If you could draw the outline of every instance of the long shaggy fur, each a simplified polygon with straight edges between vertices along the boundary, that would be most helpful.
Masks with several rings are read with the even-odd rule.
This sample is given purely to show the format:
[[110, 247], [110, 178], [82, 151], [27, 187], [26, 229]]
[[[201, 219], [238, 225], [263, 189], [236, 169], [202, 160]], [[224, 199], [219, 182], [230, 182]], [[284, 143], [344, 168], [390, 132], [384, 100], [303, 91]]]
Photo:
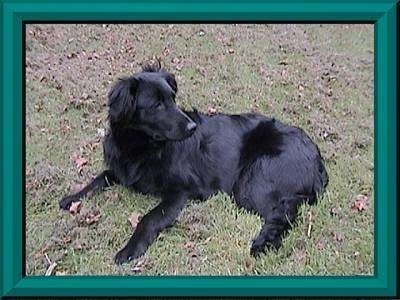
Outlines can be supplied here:
[[178, 216], [188, 199], [198, 199], [205, 200], [218, 191], [222, 191], [232, 196], [238, 205], [261, 216], [264, 220], [264, 224], [251, 246], [251, 254], [256, 255], [270, 248], [279, 249], [282, 237], [295, 221], [299, 205], [307, 202], [312, 204], [327, 185], [328, 177], [318, 148], [302, 130], [259, 114], [248, 114], [234, 115], [220, 114], [209, 116], [196, 111], [186, 112], [179, 109], [175, 103], [177, 85], [174, 76], [159, 66], [145, 66], [141, 72], [119, 80], [109, 93], [109, 114], [110, 130], [104, 141], [104, 158], [108, 168], [79, 193], [63, 198], [59, 205], [65, 209], [91, 191], [98, 190], [113, 184], [120, 184], [135, 191], [160, 197], [162, 202], [143, 217], [126, 246], [118, 252], [115, 259], [116, 263], [122, 263], [142, 255], [162, 230], [171, 225]]

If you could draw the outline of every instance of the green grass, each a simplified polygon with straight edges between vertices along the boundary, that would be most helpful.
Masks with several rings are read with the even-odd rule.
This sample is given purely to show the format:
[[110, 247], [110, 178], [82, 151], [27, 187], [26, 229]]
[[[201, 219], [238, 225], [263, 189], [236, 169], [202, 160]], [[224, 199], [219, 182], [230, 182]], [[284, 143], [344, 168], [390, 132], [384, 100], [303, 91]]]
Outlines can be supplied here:
[[[55, 274], [190, 275], [336, 275], [374, 274], [374, 234], [373, 143], [373, 25], [251, 25], [199, 25], [27, 25], [26, 110], [26, 175], [27, 181], [26, 208], [26, 269], [28, 275], [43, 275], [48, 267], [45, 255], [57, 263]], [[217, 194], [205, 202], [190, 202], [173, 227], [162, 233], [143, 258], [123, 266], [114, 266], [113, 257], [133, 232], [127, 220], [132, 212], [144, 214], [158, 203], [158, 199], [134, 193], [117, 186], [83, 201], [84, 209], [101, 211], [101, 219], [93, 225], [82, 224], [77, 217], [58, 210], [58, 201], [78, 184], [84, 184], [103, 169], [101, 144], [95, 146], [101, 139], [101, 131], [106, 129], [106, 95], [113, 82], [120, 76], [131, 74], [140, 70], [140, 64], [158, 56], [166, 68], [176, 74], [179, 90], [177, 100], [181, 106], [205, 111], [211, 107], [230, 113], [257, 111], [303, 128], [317, 142], [325, 159], [330, 181], [327, 192], [321, 196], [317, 205], [301, 207], [297, 224], [286, 237], [282, 248], [277, 252], [269, 252], [257, 259], [250, 256], [249, 248], [261, 225], [261, 219], [237, 207], [227, 195]], [[369, 197], [368, 210], [357, 212], [350, 207], [360, 193]], [[89, 161], [79, 174], [71, 159], [77, 153]], [[312, 222], [311, 231], [308, 236], [310, 214]]]

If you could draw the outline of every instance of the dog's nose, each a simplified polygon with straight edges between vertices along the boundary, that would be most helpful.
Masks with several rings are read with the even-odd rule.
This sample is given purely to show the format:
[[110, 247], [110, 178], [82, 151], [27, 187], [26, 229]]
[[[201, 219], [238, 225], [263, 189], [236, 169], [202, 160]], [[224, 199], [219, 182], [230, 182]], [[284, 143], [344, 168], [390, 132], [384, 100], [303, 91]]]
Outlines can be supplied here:
[[186, 129], [188, 132], [193, 133], [196, 129], [197, 125], [195, 124], [197, 123], [191, 122], [187, 125]]

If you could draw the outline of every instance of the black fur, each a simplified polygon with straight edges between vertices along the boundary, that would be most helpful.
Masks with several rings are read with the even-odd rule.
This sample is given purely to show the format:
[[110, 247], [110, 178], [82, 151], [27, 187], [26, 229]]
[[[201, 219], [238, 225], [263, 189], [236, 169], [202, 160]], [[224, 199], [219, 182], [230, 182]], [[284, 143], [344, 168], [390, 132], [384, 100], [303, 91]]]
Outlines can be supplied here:
[[147, 66], [140, 73], [119, 80], [109, 93], [109, 116], [110, 130], [104, 141], [104, 157], [108, 168], [83, 190], [60, 201], [60, 208], [68, 209], [73, 201], [77, 201], [90, 192], [115, 184], [121, 184], [136, 191], [155, 195], [161, 197], [161, 203], [142, 218], [131, 238], [123, 249], [117, 253], [115, 261], [119, 264], [141, 256], [162, 230], [173, 223], [189, 199], [198, 199], [205, 200], [218, 191], [223, 191], [233, 196], [238, 205], [258, 214], [263, 218], [265, 223], [251, 246], [251, 254], [255, 255], [271, 247], [278, 249], [283, 235], [295, 221], [298, 205], [307, 202], [314, 202], [318, 194], [322, 192], [328, 181], [328, 177], [318, 148], [302, 130], [258, 114], [224, 115], [207, 116], [196, 111], [186, 112], [179, 109], [175, 103], [177, 85], [174, 76], [159, 67]]
[[283, 138], [282, 134], [275, 126], [275, 120], [274, 120], [260, 122], [254, 129], [244, 134], [243, 141], [243, 145], [240, 158], [241, 164], [246, 164], [251, 163], [255, 159], [261, 155], [278, 156], [281, 152], [282, 142]]

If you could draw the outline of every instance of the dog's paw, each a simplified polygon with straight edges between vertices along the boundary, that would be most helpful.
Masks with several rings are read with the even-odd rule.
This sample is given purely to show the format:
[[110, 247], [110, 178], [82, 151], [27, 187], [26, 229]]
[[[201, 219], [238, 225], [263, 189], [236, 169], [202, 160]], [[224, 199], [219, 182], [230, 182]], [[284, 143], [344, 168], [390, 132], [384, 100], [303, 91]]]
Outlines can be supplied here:
[[250, 249], [250, 255], [254, 257], [258, 257], [262, 254], [266, 252], [267, 250], [265, 246], [266, 245], [256, 245], [253, 243]]
[[67, 210], [69, 210], [71, 206], [72, 203], [75, 202], [79, 201], [79, 199], [73, 195], [71, 195], [63, 198], [59, 203], [59, 205], [60, 209]]
[[121, 249], [116, 255], [114, 260], [117, 265], [121, 265], [125, 263], [129, 263], [133, 258], [132, 254], [128, 251], [130, 250], [126, 248]]
[[125, 247], [117, 253], [114, 260], [117, 265], [122, 265], [120, 264], [128, 263], [132, 260], [138, 258], [143, 255], [145, 251], [141, 250], [140, 251], [140, 247], [134, 247], [134, 249], [127, 247]]
[[277, 239], [271, 242], [266, 241], [254, 240], [252, 245], [250, 249], [250, 254], [254, 257], [258, 257], [262, 254], [267, 252], [268, 251], [277, 251], [281, 246], [281, 240], [279, 239]]

